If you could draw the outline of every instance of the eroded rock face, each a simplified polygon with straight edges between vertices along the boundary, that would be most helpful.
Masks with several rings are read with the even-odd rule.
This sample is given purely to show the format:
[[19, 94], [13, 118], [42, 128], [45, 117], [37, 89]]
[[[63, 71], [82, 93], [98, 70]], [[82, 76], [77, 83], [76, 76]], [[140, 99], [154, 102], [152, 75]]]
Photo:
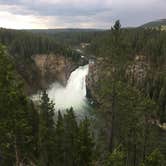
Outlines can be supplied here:
[[142, 86], [147, 76], [148, 70], [150, 69], [150, 65], [149, 67], [148, 63], [146, 63], [146, 57], [142, 55], [136, 55], [135, 58], [134, 62], [130, 65], [127, 67], [126, 72], [126, 76], [129, 82], [133, 85], [138, 86]]
[[88, 74], [86, 78], [87, 96], [89, 99], [90, 100], [91, 100], [97, 104], [98, 104], [99, 100], [100, 102], [100, 97], [99, 97], [97, 92], [96, 94], [97, 90], [97, 84], [98, 86], [97, 82], [99, 81], [99, 75], [100, 77], [99, 70], [100, 72], [99, 66], [99, 62], [96, 58], [96, 60], [90, 60], [89, 63], [89, 70]]
[[105, 79], [105, 78], [109, 78], [111, 76], [112, 72], [111, 62], [105, 57], [97, 57], [96, 59], [89, 62], [89, 72], [86, 79], [87, 91], [87, 97], [91, 99], [96, 104], [102, 104], [103, 100], [102, 95], [100, 93], [101, 89], [101, 85]]
[[49, 87], [50, 85], [51, 84], [56, 81], [62, 84], [62, 85], [66, 85], [66, 84], [71, 72], [78, 67], [78, 65], [72, 61], [72, 60], [61, 55], [49, 54], [37, 54], [39, 55], [34, 55], [32, 58], [32, 62], [28, 63], [23, 63], [17, 64], [17, 70], [19, 74], [23, 79], [24, 83], [24, 89], [26, 94], [29, 95], [36, 93], [42, 89], [45, 89]]
[[[86, 79], [88, 97], [98, 103], [102, 103], [102, 99], [100, 94], [99, 96], [100, 83], [102, 79], [103, 81], [105, 77], [106, 78], [111, 78], [111, 76], [113, 72], [114, 67], [113, 66], [111, 63], [111, 61], [105, 58], [99, 57], [93, 62], [89, 64], [89, 73]], [[126, 75], [125, 75], [129, 83], [130, 83], [134, 86], [139, 86], [139, 87], [143, 86], [147, 76], [149, 69], [150, 71], [150, 66], [146, 61], [146, 57], [142, 55], [136, 55], [135, 58], [132, 63], [127, 66], [125, 71]], [[110, 83], [111, 83], [111, 79], [110, 79]]]
[[33, 58], [35, 62], [35, 63], [39, 70], [41, 75], [41, 80], [43, 88], [44, 87], [46, 87], [52, 83], [56, 81], [60, 82], [61, 84], [65, 85], [69, 77], [71, 72], [77, 67], [76, 64], [69, 59], [67, 59], [63, 56], [51, 54], [47, 55], [45, 54], [41, 54], [43, 55], [35, 55]]

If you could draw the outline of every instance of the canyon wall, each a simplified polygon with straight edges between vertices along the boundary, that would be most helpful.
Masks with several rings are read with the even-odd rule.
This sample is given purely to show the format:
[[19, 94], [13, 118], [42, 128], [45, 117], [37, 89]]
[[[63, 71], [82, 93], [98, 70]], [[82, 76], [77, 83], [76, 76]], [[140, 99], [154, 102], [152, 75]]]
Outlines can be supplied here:
[[[104, 84], [103, 82], [106, 78], [110, 78], [110, 85], [111, 83], [111, 76], [113, 73], [113, 71], [114, 67], [109, 59], [101, 57], [99, 57], [94, 60], [90, 61], [89, 66], [89, 72], [86, 79], [87, 91], [87, 97], [96, 103], [102, 103], [102, 96], [99, 92], [101, 88], [100, 84]], [[125, 71], [125, 75], [126, 81], [134, 86], [142, 87], [143, 86], [147, 76], [149, 69], [150, 71], [150, 66], [146, 61], [146, 57], [142, 55], [135, 55], [135, 57], [132, 62], [127, 65]]]
[[25, 63], [21, 65], [17, 65], [17, 70], [22, 77], [24, 81], [25, 85], [24, 89], [27, 94], [31, 94], [35, 93], [39, 90], [48, 88], [50, 84], [51, 84], [56, 81], [62, 84], [62, 85], [66, 85], [66, 83], [69, 77], [71, 72], [78, 67], [78, 64], [74, 62], [70, 59], [60, 55], [50, 54], [37, 54], [32, 57], [32, 62], [30, 63]]

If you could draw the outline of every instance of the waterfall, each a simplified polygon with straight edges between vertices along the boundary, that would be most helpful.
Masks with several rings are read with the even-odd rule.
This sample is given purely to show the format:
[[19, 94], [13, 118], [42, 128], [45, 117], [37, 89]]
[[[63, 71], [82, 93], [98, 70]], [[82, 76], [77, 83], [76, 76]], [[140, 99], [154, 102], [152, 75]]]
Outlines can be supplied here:
[[63, 110], [72, 107], [76, 110], [79, 110], [85, 106], [87, 101], [86, 98], [86, 76], [88, 73], [88, 65], [84, 65], [86, 66], [81, 66], [71, 73], [71, 74], [67, 82], [66, 88], [61, 85], [57, 83], [52, 84], [52, 85], [47, 91], [49, 97], [55, 104], [55, 109], [58, 110]]

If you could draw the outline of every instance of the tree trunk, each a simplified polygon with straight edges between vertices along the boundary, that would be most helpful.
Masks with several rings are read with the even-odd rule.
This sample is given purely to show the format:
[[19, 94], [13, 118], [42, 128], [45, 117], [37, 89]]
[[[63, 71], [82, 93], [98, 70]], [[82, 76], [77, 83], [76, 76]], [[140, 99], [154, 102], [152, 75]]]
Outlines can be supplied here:
[[112, 154], [113, 150], [114, 146], [113, 148], [114, 145], [113, 144], [114, 134], [114, 126], [115, 112], [115, 100], [116, 96], [115, 91], [115, 84], [113, 81], [113, 86], [112, 99], [111, 114], [111, 122], [110, 135], [109, 150]]
[[136, 153], [136, 143], [134, 146], [134, 166], [136, 166], [136, 156], [137, 158]]
[[148, 140], [148, 133], [149, 135], [148, 131], [149, 131], [148, 119], [149, 118], [145, 117], [145, 131], [144, 140], [143, 153], [143, 161], [145, 161], [146, 153], [146, 148]]
[[133, 139], [134, 145], [134, 150], [133, 163], [134, 165], [132, 166], [136, 166], [136, 162], [137, 154], [137, 145], [135, 141], [137, 140], [136, 135], [136, 131], [134, 129], [134, 141]]
[[20, 161], [19, 152], [17, 144], [17, 140], [15, 136], [15, 154], [16, 162], [16, 166], [20, 166]]

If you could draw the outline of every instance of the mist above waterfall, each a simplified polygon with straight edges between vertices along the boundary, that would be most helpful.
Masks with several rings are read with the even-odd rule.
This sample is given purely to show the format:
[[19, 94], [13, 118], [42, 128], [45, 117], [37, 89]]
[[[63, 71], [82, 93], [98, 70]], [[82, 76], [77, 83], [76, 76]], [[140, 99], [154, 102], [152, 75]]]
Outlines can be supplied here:
[[74, 71], [72, 72], [68, 81], [66, 87], [63, 86], [58, 83], [55, 83], [51, 85], [47, 92], [49, 97], [55, 104], [55, 109], [57, 110], [61, 110], [66, 109], [72, 107], [76, 110], [80, 110], [82, 108], [87, 105], [86, 92], [86, 82], [85, 80], [88, 73], [88, 65], [86, 65], [78, 68]]

